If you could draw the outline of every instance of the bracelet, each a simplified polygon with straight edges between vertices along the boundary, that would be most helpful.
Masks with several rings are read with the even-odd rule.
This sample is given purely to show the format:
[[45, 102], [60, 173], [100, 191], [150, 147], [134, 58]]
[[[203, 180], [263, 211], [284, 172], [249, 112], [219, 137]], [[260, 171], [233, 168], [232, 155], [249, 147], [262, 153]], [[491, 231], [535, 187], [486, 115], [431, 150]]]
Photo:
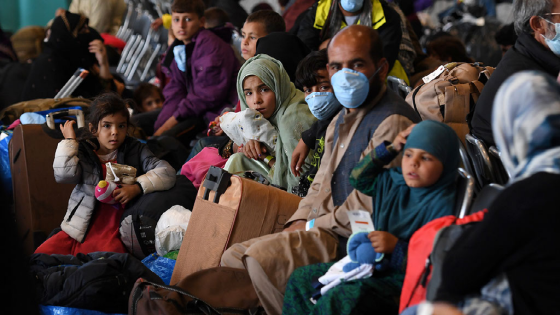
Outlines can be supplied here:
[[275, 157], [268, 155], [270, 156], [265, 157], [264, 160], [265, 163], [268, 164], [273, 160], [275, 159]]
[[226, 159], [230, 157], [232, 155], [233, 151], [232, 149], [233, 145], [233, 140], [230, 140], [225, 146], [222, 152], [222, 154], [221, 156]]

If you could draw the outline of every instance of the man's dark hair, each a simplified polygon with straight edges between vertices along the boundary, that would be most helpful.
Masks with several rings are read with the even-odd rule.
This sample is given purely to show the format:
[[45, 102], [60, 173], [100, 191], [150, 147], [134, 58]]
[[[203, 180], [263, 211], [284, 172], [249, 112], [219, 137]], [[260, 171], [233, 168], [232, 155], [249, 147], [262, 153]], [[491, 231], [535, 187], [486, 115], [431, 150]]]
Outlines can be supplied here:
[[263, 24], [268, 35], [274, 32], [286, 32], [286, 25], [284, 19], [279, 14], [274, 11], [265, 10], [255, 12], [248, 16], [246, 23], [259, 23]]
[[174, 13], [193, 13], [197, 14], [199, 18], [204, 17], [205, 6], [203, 0], [174, 0], [170, 10]]
[[295, 84], [297, 88], [302, 89], [305, 87], [311, 87], [317, 84], [318, 80], [317, 81], [318, 70], [327, 70], [328, 57], [326, 49], [318, 51], [314, 51], [307, 55], [298, 65], [296, 71], [296, 75]]
[[513, 23], [506, 25], [499, 29], [497, 33], [495, 35], [495, 39], [498, 44], [501, 45], [505, 46], [514, 45], [517, 39], [517, 35], [515, 31], [515, 28]]
[[229, 18], [228, 14], [222, 9], [217, 7], [213, 7], [208, 9], [204, 12], [204, 16], [206, 20], [206, 24], [208, 25], [208, 28], [212, 28], [216, 27], [223, 26], [228, 22], [230, 21]]

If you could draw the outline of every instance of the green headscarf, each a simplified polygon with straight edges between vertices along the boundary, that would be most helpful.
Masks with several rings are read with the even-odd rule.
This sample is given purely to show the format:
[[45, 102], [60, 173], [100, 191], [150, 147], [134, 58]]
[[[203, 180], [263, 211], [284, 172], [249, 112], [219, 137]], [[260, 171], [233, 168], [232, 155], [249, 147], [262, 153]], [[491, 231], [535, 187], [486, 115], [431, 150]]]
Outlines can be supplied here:
[[[278, 131], [278, 137], [275, 154], [276, 160], [272, 177], [272, 183], [286, 188], [290, 191], [292, 187], [298, 184], [299, 178], [294, 176], [290, 170], [291, 156], [301, 137], [301, 133], [309, 128], [317, 120], [311, 113], [305, 101], [305, 96], [303, 92], [296, 89], [290, 79], [281, 62], [267, 55], [260, 54], [251, 58], [245, 62], [238, 73], [237, 84], [237, 91], [241, 106], [241, 110], [249, 109], [243, 89], [244, 80], [248, 77], [253, 75], [259, 77], [263, 83], [275, 93], [276, 107], [271, 117], [267, 118], [270, 122]], [[306, 162], [307, 166], [303, 168], [303, 173], [309, 164]]]
[[376, 230], [387, 231], [401, 239], [408, 240], [417, 229], [436, 218], [453, 214], [456, 192], [456, 181], [460, 161], [459, 150], [459, 140], [452, 128], [440, 122], [426, 120], [415, 126], [408, 138], [403, 151], [409, 148], [421, 149], [433, 155], [443, 164], [443, 171], [437, 182], [431, 186], [420, 188], [412, 188], [407, 186], [400, 167], [390, 169], [384, 172], [378, 177], [373, 204], [374, 208], [372, 217]]

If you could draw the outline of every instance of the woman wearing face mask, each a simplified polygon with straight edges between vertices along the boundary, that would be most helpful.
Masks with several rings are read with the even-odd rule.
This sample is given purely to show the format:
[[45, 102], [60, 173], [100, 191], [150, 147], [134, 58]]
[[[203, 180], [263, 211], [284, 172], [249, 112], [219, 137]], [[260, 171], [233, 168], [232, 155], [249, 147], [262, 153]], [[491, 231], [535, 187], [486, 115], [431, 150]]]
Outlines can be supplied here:
[[[279, 61], [266, 55], [258, 55], [246, 61], [242, 67], [238, 76], [237, 88], [242, 110], [250, 108], [259, 112], [277, 129], [278, 135], [276, 143], [275, 152], [269, 152], [259, 141], [251, 140], [244, 145], [237, 154], [231, 156], [224, 168], [231, 173], [236, 173], [248, 170], [258, 171], [269, 178], [272, 184], [285, 188], [291, 192], [293, 186], [297, 185], [299, 178], [290, 172], [291, 155], [301, 137], [301, 133], [306, 130], [316, 121], [305, 102], [303, 93], [295, 88], [283, 66]], [[301, 169], [305, 170], [310, 167], [307, 162]]]
[[114, 78], [110, 72], [107, 54], [102, 38], [97, 31], [88, 27], [88, 20], [85, 16], [64, 11], [61, 15], [55, 18], [50, 29], [50, 34], [41, 55], [33, 62], [33, 66], [24, 88], [22, 100], [28, 100], [40, 98], [51, 98], [55, 96], [78, 68], [82, 68], [90, 71], [90, 73], [74, 92], [72, 96], [81, 96], [85, 98], [92, 98], [104, 91], [115, 91], [121, 94], [125, 86]]
[[395, 76], [407, 81], [408, 77], [402, 65], [398, 60], [398, 57], [401, 52], [401, 47], [403, 35], [403, 27], [404, 23], [398, 13], [383, 0], [320, 0], [313, 5], [307, 12], [302, 20], [296, 35], [311, 49], [316, 50], [327, 42], [341, 29], [349, 25], [357, 24], [371, 27], [377, 30], [383, 43], [383, 51], [389, 63], [390, 75]]

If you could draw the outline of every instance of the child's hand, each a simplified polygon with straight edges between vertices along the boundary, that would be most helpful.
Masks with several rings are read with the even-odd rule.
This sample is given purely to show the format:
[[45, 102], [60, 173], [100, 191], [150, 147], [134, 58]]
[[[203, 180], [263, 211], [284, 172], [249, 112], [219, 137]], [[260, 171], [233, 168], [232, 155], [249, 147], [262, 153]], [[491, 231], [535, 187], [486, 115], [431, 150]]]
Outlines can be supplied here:
[[267, 151], [265, 147], [261, 145], [261, 143], [255, 140], [249, 140], [243, 147], [242, 151], [245, 155], [246, 157], [257, 160], [261, 160], [265, 158], [266, 156]]
[[292, 154], [291, 165], [290, 163], [290, 168], [292, 172], [295, 176], [299, 176], [301, 175], [299, 171], [305, 160], [310, 150], [308, 146], [304, 143], [302, 139], [301, 138], [297, 145]]
[[76, 135], [74, 130], [73, 128], [73, 124], [75, 124], [75, 121], [71, 120], [69, 120], [65, 122], [64, 125], [60, 124], [60, 129], [65, 139], [76, 139]]
[[371, 242], [373, 247], [377, 253], [385, 253], [389, 254], [393, 252], [396, 245], [398, 241], [398, 238], [391, 234], [387, 232], [379, 231], [373, 231], [368, 234], [368, 237]]
[[116, 201], [122, 204], [126, 204], [137, 196], [141, 194], [141, 189], [139, 185], [133, 184], [132, 185], [122, 184], [121, 187], [117, 189], [113, 192], [113, 196]]
[[397, 151], [401, 151], [406, 143], [407, 138], [410, 134], [413, 128], [416, 124], [413, 124], [406, 129], [400, 132], [394, 140], [392, 144], [393, 148]]

